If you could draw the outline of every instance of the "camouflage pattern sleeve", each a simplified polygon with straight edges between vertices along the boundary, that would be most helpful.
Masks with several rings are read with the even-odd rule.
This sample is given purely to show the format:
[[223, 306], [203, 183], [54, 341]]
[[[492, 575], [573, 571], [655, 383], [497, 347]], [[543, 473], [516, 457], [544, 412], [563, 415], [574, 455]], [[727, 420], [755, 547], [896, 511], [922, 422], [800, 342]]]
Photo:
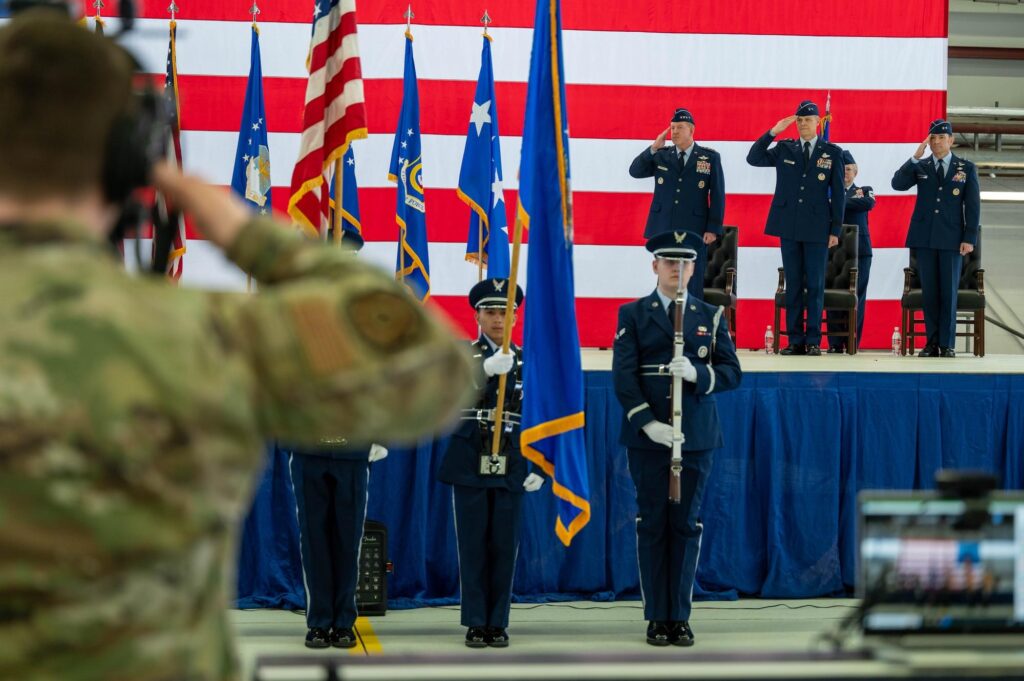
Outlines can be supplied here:
[[255, 373], [254, 398], [259, 423], [267, 436], [303, 443], [342, 433], [352, 442], [367, 443], [371, 441], [410, 442], [447, 426], [460, 408], [472, 402], [472, 369], [462, 343], [387, 273], [356, 258], [350, 251], [308, 240], [267, 220], [255, 220], [244, 229], [226, 255], [261, 284], [256, 296], [215, 296], [210, 321], [216, 328], [216, 336], [231, 349], [244, 354]]

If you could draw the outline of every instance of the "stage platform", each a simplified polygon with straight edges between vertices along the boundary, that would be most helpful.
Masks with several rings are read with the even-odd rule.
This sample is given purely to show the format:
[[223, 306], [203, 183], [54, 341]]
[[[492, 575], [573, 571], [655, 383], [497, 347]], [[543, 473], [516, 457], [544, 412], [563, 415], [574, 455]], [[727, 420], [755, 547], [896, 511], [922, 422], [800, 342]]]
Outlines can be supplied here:
[[[824, 353], [819, 357], [792, 357], [767, 354], [763, 349], [758, 351], [752, 350], [739, 350], [738, 354], [744, 373], [783, 372], [842, 372], [896, 374], [920, 373], [935, 374], [1004, 374], [1009, 375], [1024, 374], [1024, 354], [989, 355], [978, 357], [960, 352], [956, 358], [923, 358], [915, 356], [894, 357], [889, 351], [863, 351], [853, 355]], [[612, 350], [586, 348], [581, 352], [584, 371], [610, 371], [612, 364]]]
[[[715, 395], [724, 433], [724, 445], [713, 452], [714, 463], [702, 507], [703, 533], [696, 594], [700, 599], [811, 598], [851, 594], [856, 580], [856, 499], [862, 489], [932, 489], [935, 472], [942, 468], [973, 468], [995, 472], [1004, 488], [1024, 489], [1024, 357], [1016, 355], [954, 358], [895, 357], [880, 352], [814, 357], [785, 357], [742, 351], [743, 379], [738, 389]], [[585, 442], [592, 516], [568, 549], [554, 536], [555, 500], [548, 487], [526, 496], [514, 591], [519, 603], [588, 599], [610, 602], [639, 596], [635, 548], [635, 492], [619, 437], [623, 416], [612, 385], [611, 352], [585, 350]], [[435, 479], [448, 440], [442, 436], [413, 448], [393, 447], [388, 458], [371, 466], [368, 517], [383, 522], [389, 530], [389, 556], [396, 567], [387, 584], [393, 609], [457, 603], [459, 585], [450, 488]], [[268, 465], [242, 536], [238, 596], [240, 606], [300, 609], [305, 605], [287, 449], [269, 446]]]
[[[385, 617], [361, 618], [357, 623], [360, 645], [350, 650], [310, 651], [302, 646], [306, 630], [303, 615], [286, 611], [233, 611], [246, 679], [286, 681], [325, 679], [324, 664], [337, 665], [338, 679], [468, 680], [531, 679], [767, 679], [908, 678], [912, 677], [1009, 679], [1024, 678], [1024, 636], [1018, 645], [991, 646], [983, 650], [950, 642], [938, 649], [909, 652], [890, 647], [877, 648], [853, 637], [838, 655], [821, 637], [856, 609], [856, 600], [832, 599], [778, 601], [746, 599], [737, 602], [697, 604], [691, 621], [698, 642], [692, 649], [654, 648], [644, 642], [645, 627], [639, 602], [607, 603], [581, 602], [512, 607], [510, 631], [511, 644], [508, 649], [467, 650], [457, 607], [426, 608], [388, 613]], [[258, 677], [252, 676], [258, 657], [264, 660]]]

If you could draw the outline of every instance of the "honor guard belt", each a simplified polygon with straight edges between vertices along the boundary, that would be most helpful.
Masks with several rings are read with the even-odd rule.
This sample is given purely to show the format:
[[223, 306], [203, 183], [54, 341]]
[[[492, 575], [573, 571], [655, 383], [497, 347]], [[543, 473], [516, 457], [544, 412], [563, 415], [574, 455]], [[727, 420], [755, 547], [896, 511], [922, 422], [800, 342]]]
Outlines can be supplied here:
[[[461, 420], [472, 420], [489, 423], [493, 423], [495, 409], [464, 409], [461, 416]], [[519, 425], [521, 420], [521, 414], [504, 410], [502, 414], [502, 422], [505, 424]]]
[[649, 364], [640, 366], [641, 371], [640, 376], [669, 376], [671, 375], [667, 364]]

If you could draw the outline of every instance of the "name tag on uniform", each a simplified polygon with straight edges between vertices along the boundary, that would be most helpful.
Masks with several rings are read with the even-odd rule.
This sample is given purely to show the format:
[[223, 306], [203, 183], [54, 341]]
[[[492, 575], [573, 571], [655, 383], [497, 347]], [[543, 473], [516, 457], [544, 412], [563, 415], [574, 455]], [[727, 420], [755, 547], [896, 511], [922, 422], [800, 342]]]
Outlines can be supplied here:
[[786, 164], [794, 165], [796, 164], [795, 161], [787, 159], [783, 159]]
[[655, 167], [659, 170], [668, 172], [668, 168], [664, 166], [659, 165]]

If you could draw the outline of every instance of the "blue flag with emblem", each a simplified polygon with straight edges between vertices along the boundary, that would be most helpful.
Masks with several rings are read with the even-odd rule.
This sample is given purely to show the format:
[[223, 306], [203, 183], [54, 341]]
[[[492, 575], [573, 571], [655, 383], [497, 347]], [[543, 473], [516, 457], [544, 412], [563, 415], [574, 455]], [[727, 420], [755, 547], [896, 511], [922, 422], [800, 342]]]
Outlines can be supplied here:
[[[365, 242], [362, 233], [358, 196], [358, 187], [356, 181], [355, 162], [353, 144], [350, 144], [343, 158], [343, 180], [342, 221], [343, 239], [358, 250], [362, 248]], [[330, 204], [332, 210], [336, 210], [335, 189], [335, 182], [330, 182]]]
[[467, 243], [466, 259], [471, 262], [483, 261], [487, 266], [487, 275], [491, 278], [507, 278], [510, 270], [509, 243], [504, 197], [498, 121], [491, 53], [491, 37], [484, 35], [480, 71], [471, 114], [458, 185], [457, 195], [471, 207], [469, 235]]
[[231, 184], [233, 191], [240, 196], [260, 214], [269, 214], [271, 210], [271, 189], [270, 160], [263, 91], [263, 85], [258, 30], [253, 25], [251, 36], [251, 62]]
[[389, 170], [389, 179], [397, 183], [396, 210], [396, 222], [399, 228], [398, 254], [396, 260], [396, 274], [420, 300], [426, 301], [430, 295], [429, 261], [424, 198], [418, 92], [411, 33], [406, 32], [405, 57], [402, 106], [395, 135]]
[[589, 483], [584, 434], [584, 395], [580, 348], [575, 313], [572, 210], [567, 126], [559, 0], [537, 0], [537, 5], [522, 144], [518, 217], [529, 230], [529, 248], [527, 270], [528, 296], [525, 307], [524, 386], [521, 444], [523, 454], [551, 477], [558, 507], [555, 532], [566, 547], [590, 519]]

